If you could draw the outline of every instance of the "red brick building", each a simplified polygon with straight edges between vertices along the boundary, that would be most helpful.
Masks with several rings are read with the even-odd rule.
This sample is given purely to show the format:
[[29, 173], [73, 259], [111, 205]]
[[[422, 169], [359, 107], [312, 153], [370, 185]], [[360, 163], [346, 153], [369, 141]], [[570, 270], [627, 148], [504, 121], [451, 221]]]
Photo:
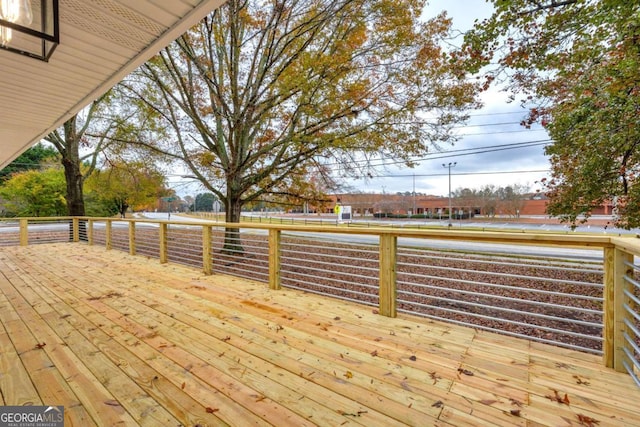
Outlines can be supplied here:
[[[503, 215], [514, 216], [524, 215], [529, 216], [538, 215], [542, 216], [546, 214], [547, 199], [539, 194], [534, 194], [524, 198], [510, 201], [500, 200], [480, 200], [476, 198], [465, 199], [453, 197], [450, 203], [448, 197], [428, 195], [414, 195], [410, 193], [392, 194], [353, 193], [355, 194], [338, 194], [329, 196], [331, 202], [318, 210], [327, 213], [331, 213], [336, 203], [346, 206], [351, 206], [354, 215], [395, 214], [410, 214], [419, 215], [426, 214], [431, 216], [442, 215], [448, 215], [449, 202], [454, 215], [461, 214], [466, 215]], [[608, 203], [594, 210], [593, 215], [610, 215], [612, 211], [612, 204]]]

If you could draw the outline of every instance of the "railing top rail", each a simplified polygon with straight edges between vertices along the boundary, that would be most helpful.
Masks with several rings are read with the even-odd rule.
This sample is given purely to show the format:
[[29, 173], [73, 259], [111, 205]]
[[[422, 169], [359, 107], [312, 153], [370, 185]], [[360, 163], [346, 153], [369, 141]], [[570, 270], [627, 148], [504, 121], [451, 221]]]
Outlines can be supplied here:
[[640, 241], [634, 236], [609, 236], [605, 235], [545, 233], [540, 234], [508, 231], [474, 231], [470, 230], [394, 228], [382, 227], [353, 228], [322, 225], [258, 223], [251, 222], [229, 223], [205, 219], [193, 219], [188, 221], [176, 219], [167, 220], [131, 218], [97, 217], [23, 217], [10, 219], [14, 221], [21, 220], [36, 221], [63, 221], [75, 218], [84, 220], [168, 224], [188, 226], [208, 225], [220, 228], [234, 228], [291, 231], [318, 233], [365, 235], [389, 235], [408, 238], [430, 238], [442, 240], [452, 240], [525, 245], [547, 245], [584, 248], [593, 248], [618, 247], [640, 255]]
[[623, 237], [611, 237], [611, 243], [617, 248], [630, 253], [640, 256], [640, 237], [633, 235], [635, 236]]
[[[376, 227], [360, 228], [339, 227], [323, 225], [289, 224], [255, 223], [251, 222], [229, 223], [203, 219], [195, 219], [187, 221], [176, 219], [167, 220], [128, 218], [76, 217], [83, 220], [170, 224], [188, 226], [207, 225], [222, 228], [262, 229], [267, 230], [272, 229], [284, 231], [320, 233], [364, 235], [389, 235], [410, 238], [430, 238], [442, 240], [453, 240], [525, 245], [547, 245], [584, 248], [626, 247], [632, 252], [640, 254], [640, 242], [636, 241], [635, 237], [616, 237], [604, 235], [576, 234], [555, 234], [549, 233], [539, 234], [518, 232], [449, 230]], [[20, 218], [35, 221], [68, 220], [73, 217], [55, 217], [35, 218]]]

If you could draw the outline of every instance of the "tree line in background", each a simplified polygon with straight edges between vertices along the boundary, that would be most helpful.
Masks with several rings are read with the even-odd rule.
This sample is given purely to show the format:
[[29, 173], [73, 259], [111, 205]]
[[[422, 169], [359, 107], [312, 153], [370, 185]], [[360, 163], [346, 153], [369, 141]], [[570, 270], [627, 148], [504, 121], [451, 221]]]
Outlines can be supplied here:
[[[56, 216], [69, 215], [68, 194], [68, 181], [65, 176], [65, 170], [62, 166], [60, 153], [50, 146], [39, 144], [25, 152], [3, 170], [0, 176], [0, 211], [3, 216]], [[108, 167], [96, 169], [87, 178], [82, 180], [83, 215], [100, 216], [124, 215], [130, 208], [142, 209], [155, 206], [158, 198], [172, 192], [164, 186], [164, 176], [159, 171], [136, 162], [112, 164]], [[90, 166], [83, 162], [78, 169], [82, 174]]]
[[483, 70], [488, 82], [504, 84], [510, 93], [522, 95], [529, 114], [523, 121], [525, 127], [537, 121], [545, 127], [553, 142], [545, 149], [550, 158], [552, 178], [542, 182], [549, 200], [548, 213], [559, 216], [573, 224], [583, 215], [587, 219], [595, 207], [612, 201], [616, 214], [616, 225], [623, 228], [640, 227], [640, 128], [637, 123], [640, 112], [640, 3], [636, 0], [490, 0], [496, 10], [491, 17], [476, 24], [475, 29], [465, 35], [465, 45], [461, 53], [476, 71]]
[[[2, 171], [4, 208], [21, 215], [73, 215], [123, 213], [129, 207], [144, 206], [154, 199], [174, 196], [163, 178], [167, 170], [184, 170], [222, 204], [228, 222], [238, 222], [241, 208], [268, 202], [299, 206], [306, 202], [321, 202], [339, 189], [334, 176], [374, 176], [381, 160], [401, 161], [411, 168], [412, 160], [455, 140], [452, 129], [466, 120], [469, 111], [480, 106], [477, 95], [498, 81], [515, 95], [524, 94], [529, 113], [522, 125], [540, 122], [554, 139], [548, 148], [554, 177], [545, 183], [550, 213], [572, 222], [588, 217], [593, 207], [614, 199], [619, 227], [640, 226], [640, 158], [637, 120], [640, 90], [640, 5], [624, 0], [562, 1], [492, 0], [496, 13], [466, 34], [462, 49], [451, 48], [447, 41], [452, 36], [451, 21], [445, 14], [423, 19], [424, 0], [285, 0], [281, 1], [229, 0], [124, 80], [45, 138], [55, 152], [42, 172], [20, 171], [18, 164]], [[490, 200], [509, 200], [506, 186], [502, 195], [482, 196], [482, 190], [460, 190], [459, 199], [487, 200], [484, 209], [491, 211]], [[485, 81], [469, 78], [482, 71]], [[32, 200], [37, 193], [43, 194], [39, 204]]]

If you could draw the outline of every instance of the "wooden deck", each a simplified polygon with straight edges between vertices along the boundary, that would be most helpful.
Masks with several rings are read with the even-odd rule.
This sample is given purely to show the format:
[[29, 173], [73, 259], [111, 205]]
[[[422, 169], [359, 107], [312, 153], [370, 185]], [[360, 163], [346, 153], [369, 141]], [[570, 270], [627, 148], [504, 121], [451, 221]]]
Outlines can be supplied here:
[[205, 276], [196, 270], [80, 244], [54, 244], [0, 249], [0, 403], [6, 405], [65, 405], [66, 426], [197, 426], [211, 425], [338, 426], [346, 425], [487, 426], [640, 426], [640, 390], [627, 375], [603, 368], [598, 357], [405, 315], [393, 320], [373, 313], [372, 308], [290, 290], [269, 291], [265, 285], [223, 276]]

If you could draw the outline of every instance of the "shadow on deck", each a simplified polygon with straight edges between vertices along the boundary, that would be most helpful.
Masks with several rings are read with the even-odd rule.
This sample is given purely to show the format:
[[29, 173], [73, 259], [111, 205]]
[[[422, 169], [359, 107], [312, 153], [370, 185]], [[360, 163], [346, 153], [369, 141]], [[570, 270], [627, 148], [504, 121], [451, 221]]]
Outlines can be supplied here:
[[3, 405], [64, 405], [67, 425], [118, 425], [182, 426], [211, 425], [338, 426], [345, 425], [382, 426], [404, 425], [433, 426], [491, 425], [616, 426], [640, 425], [640, 391], [629, 376], [603, 367], [599, 357], [541, 344], [404, 315], [394, 319], [377, 315], [372, 308], [291, 290], [269, 291], [266, 285], [222, 275], [206, 276], [196, 270], [77, 243], [0, 248], [0, 392]]

